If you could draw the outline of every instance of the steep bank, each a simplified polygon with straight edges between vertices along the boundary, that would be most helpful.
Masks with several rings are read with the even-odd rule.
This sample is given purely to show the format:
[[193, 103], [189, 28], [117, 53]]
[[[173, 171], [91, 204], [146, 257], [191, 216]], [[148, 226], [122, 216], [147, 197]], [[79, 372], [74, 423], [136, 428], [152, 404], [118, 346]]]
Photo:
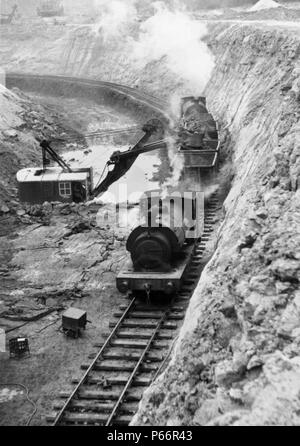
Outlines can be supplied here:
[[170, 94], [186, 84], [176, 73], [170, 72], [164, 57], [157, 61], [147, 61], [133, 58], [134, 40], [138, 38], [139, 23], [132, 24], [128, 30], [128, 35], [122, 40], [119, 35], [110, 37], [107, 41], [98, 30], [97, 25], [57, 25], [25, 22], [21, 24], [15, 24], [13, 28], [0, 29], [0, 53], [2, 65], [2, 70], [24, 73], [61, 75], [68, 76], [73, 76], [111, 82], [115, 82], [134, 87], [138, 87], [142, 90], [154, 94], [160, 98], [169, 98]]
[[[49, 138], [65, 135], [66, 131], [71, 133], [77, 135], [76, 131], [70, 128], [63, 116], [58, 113], [52, 111], [31, 99], [18, 90], [11, 91], [0, 84], [0, 163], [1, 167], [0, 172], [0, 208], [4, 206], [4, 202], [9, 202], [17, 196], [15, 174], [21, 168], [40, 163], [40, 152], [39, 141], [42, 137]], [[0, 215], [4, 212], [0, 210]]]
[[293, 425], [299, 424], [300, 322], [300, 302], [299, 285], [300, 267], [299, 130], [299, 104], [300, 96], [299, 67], [300, 35], [273, 29], [262, 29], [245, 26], [233, 26], [228, 29], [216, 28], [210, 40], [218, 61], [206, 93], [210, 106], [222, 124], [226, 126], [230, 135], [228, 155], [232, 162], [234, 177], [231, 190], [224, 204], [224, 220], [215, 241], [216, 251], [204, 272], [192, 299], [180, 337], [176, 344], [169, 366], [146, 393], [133, 424], [164, 425], [270, 425], [274, 424]]

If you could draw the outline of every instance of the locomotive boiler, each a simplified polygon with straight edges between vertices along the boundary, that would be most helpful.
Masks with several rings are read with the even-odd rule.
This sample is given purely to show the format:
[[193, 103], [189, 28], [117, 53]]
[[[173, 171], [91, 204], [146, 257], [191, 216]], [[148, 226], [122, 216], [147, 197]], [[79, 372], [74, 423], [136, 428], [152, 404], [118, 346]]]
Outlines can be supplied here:
[[117, 287], [122, 294], [131, 291], [142, 291], [147, 293], [161, 291], [168, 295], [179, 291], [191, 259], [194, 247], [194, 242], [201, 232], [201, 222], [203, 222], [203, 209], [201, 205], [201, 201], [195, 192], [185, 196], [167, 196], [163, 198], [148, 192], [140, 204], [140, 222], [131, 232], [127, 240], [126, 248], [130, 255], [130, 259], [126, 266], [117, 277]]

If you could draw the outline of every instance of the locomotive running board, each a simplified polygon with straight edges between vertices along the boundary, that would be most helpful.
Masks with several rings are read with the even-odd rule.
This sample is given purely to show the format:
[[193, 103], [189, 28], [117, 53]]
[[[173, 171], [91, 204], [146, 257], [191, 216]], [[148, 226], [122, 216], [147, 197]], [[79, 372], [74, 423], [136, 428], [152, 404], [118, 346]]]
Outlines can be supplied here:
[[[176, 261], [172, 270], [167, 272], [153, 272], [149, 273], [145, 272], [137, 272], [133, 270], [132, 266], [125, 266], [125, 269], [119, 273], [116, 279], [116, 284], [119, 291], [125, 294], [129, 291], [145, 291], [145, 284], [148, 284], [152, 292], [164, 290], [171, 281], [173, 283], [174, 293], [177, 293], [180, 289], [191, 262], [195, 248], [195, 244], [185, 246], [184, 256]], [[124, 290], [124, 283], [128, 282], [128, 289]]]

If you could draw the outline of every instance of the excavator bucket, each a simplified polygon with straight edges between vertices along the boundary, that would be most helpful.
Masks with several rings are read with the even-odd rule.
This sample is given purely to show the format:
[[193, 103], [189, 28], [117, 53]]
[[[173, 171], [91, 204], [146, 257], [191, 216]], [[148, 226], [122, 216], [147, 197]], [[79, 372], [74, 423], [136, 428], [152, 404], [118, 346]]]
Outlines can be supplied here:
[[110, 186], [117, 181], [128, 172], [140, 154], [156, 149], [157, 147], [154, 142], [153, 148], [150, 143], [145, 151], [146, 143], [154, 134], [161, 137], [165, 131], [162, 122], [157, 119], [152, 119], [146, 123], [143, 127], [144, 134], [140, 140], [130, 150], [123, 152], [117, 151], [113, 153], [107, 164], [107, 166], [113, 165], [113, 169], [109, 171], [103, 181], [102, 181], [93, 189], [93, 196], [95, 197], [107, 191]]
[[96, 188], [93, 192], [93, 196], [96, 196], [107, 191], [109, 187], [127, 173], [139, 155], [140, 154], [136, 153], [124, 158], [120, 159], [119, 161], [114, 164], [107, 163], [109, 165], [113, 165], [113, 169], [107, 173], [105, 178]]

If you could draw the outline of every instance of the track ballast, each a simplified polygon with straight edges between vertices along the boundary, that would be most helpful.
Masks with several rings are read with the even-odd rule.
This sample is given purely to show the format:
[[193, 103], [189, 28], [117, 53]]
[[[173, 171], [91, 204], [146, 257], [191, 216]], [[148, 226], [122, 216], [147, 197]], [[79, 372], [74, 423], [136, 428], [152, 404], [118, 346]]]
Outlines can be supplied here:
[[71, 394], [61, 393], [53, 408], [55, 412], [48, 417], [48, 421], [54, 426], [63, 425], [93, 426], [129, 425], [136, 412], [144, 391], [163, 370], [184, 317], [191, 296], [200, 276], [204, 266], [203, 255], [215, 221], [215, 213], [219, 203], [216, 194], [210, 200], [205, 211], [204, 232], [201, 238], [196, 244], [190, 268], [181, 291], [172, 301], [165, 305], [156, 305], [143, 302], [135, 297], [131, 298], [128, 303], [120, 306], [119, 310], [114, 315], [115, 319], [110, 323], [111, 331], [102, 345], [97, 345], [98, 351], [93, 357], [90, 364], [83, 364], [81, 368], [85, 371], [81, 378], [72, 380], [75, 386]]

